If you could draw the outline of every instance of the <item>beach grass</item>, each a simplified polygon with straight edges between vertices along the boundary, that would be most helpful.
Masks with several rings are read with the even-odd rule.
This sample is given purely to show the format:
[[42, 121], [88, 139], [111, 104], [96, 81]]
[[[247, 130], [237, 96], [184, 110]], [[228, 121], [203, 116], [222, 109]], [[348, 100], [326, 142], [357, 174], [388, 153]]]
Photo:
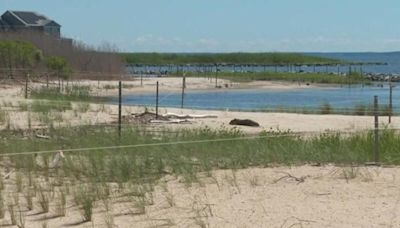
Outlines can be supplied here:
[[72, 86], [68, 86], [61, 90], [60, 88], [56, 87], [45, 87], [45, 86], [37, 88], [33, 88], [31, 91], [31, 98], [36, 99], [58, 100], [65, 101], [92, 101], [96, 99], [91, 95], [91, 90], [89, 86], [78, 86], [74, 85]]
[[[7, 204], [3, 202], [4, 196], [0, 190], [0, 216], [4, 213], [6, 204], [12, 206], [9, 211], [13, 211], [18, 205], [18, 194], [30, 196], [26, 207], [32, 209], [36, 204], [41, 213], [55, 212], [57, 216], [66, 216], [66, 208], [76, 208], [81, 214], [81, 223], [93, 221], [94, 210], [103, 204], [108, 215], [112, 214], [112, 204], [123, 203], [129, 214], [136, 215], [146, 214], [147, 206], [154, 204], [153, 193], [155, 186], [160, 184], [166, 175], [175, 176], [187, 189], [202, 182], [203, 178], [213, 178], [213, 170], [231, 170], [233, 174], [225, 179], [234, 187], [238, 188], [235, 170], [253, 167], [275, 167], [281, 165], [332, 164], [352, 166], [361, 165], [373, 159], [373, 133], [368, 131], [346, 135], [338, 133], [324, 133], [305, 137], [286, 131], [265, 131], [256, 136], [249, 137], [237, 129], [215, 129], [205, 128], [189, 130], [185, 129], [171, 131], [149, 132], [145, 128], [123, 127], [119, 138], [117, 128], [101, 126], [82, 126], [78, 127], [49, 128], [47, 133], [51, 138], [40, 138], [23, 134], [21, 131], [0, 131], [0, 160], [9, 162], [20, 177], [20, 193], [16, 193], [14, 204], [10, 204], [11, 197], [7, 197]], [[397, 152], [400, 148], [400, 135], [393, 130], [382, 130], [380, 134], [380, 149], [381, 163], [389, 165], [400, 165], [400, 156]], [[52, 165], [55, 156], [60, 150], [64, 151], [64, 157], [57, 166]], [[174, 206], [176, 199], [168, 195], [166, 204], [170, 207]], [[256, 177], [249, 179], [250, 185], [255, 186], [259, 184]], [[353, 178], [355, 174], [351, 169], [345, 173], [347, 178]], [[80, 150], [69, 151], [69, 149], [87, 148]], [[16, 153], [29, 152], [24, 154]]]
[[[78, 127], [70, 128], [51, 129], [52, 140], [46, 140], [34, 138], [22, 139], [16, 136], [8, 136], [0, 142], [2, 153], [15, 153], [29, 151], [54, 150], [62, 149], [107, 147], [117, 145], [151, 144], [156, 143], [171, 143], [166, 145], [111, 149], [97, 149], [78, 151], [69, 153], [61, 168], [64, 175], [71, 178], [85, 179], [97, 182], [99, 181], [124, 183], [130, 180], [142, 181], [160, 178], [167, 170], [176, 175], [183, 175], [187, 180], [194, 181], [197, 172], [204, 172], [214, 169], [236, 169], [257, 166], [267, 167], [272, 164], [292, 165], [312, 162], [346, 164], [363, 164], [371, 159], [370, 154], [373, 148], [372, 132], [354, 134], [344, 137], [339, 134], [323, 134], [306, 139], [298, 136], [287, 136], [285, 132], [265, 132], [261, 134], [264, 138], [215, 142], [211, 140], [244, 137], [243, 133], [237, 130], [230, 130], [226, 129], [212, 130], [207, 128], [195, 130], [179, 130], [174, 133], [159, 133], [157, 137], [143, 130], [132, 128], [124, 128], [120, 139], [115, 128], [101, 127]], [[400, 147], [400, 135], [390, 130], [384, 130], [381, 136], [382, 146], [381, 144], [382, 161], [386, 164], [399, 164], [400, 156], [397, 152]], [[36, 173], [33, 155], [19, 155], [11, 157], [17, 168]], [[175, 144], [170, 142], [210, 140], [210, 142], [187, 144]]]

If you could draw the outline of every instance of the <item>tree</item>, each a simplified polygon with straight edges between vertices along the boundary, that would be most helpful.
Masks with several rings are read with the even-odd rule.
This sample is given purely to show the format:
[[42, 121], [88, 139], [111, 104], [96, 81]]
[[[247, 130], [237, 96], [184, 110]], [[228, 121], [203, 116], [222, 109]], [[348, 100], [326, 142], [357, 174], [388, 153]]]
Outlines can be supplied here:
[[71, 68], [69, 67], [67, 61], [64, 59], [66, 58], [55, 56], [51, 56], [46, 58], [45, 63], [48, 69], [52, 71], [58, 79], [59, 81], [59, 86], [61, 90], [61, 80], [67, 80], [72, 72]]
[[27, 42], [15, 40], [0, 40], [0, 67], [8, 69], [8, 74], [11, 79], [14, 74], [15, 69], [20, 68], [26, 70], [31, 71], [35, 65], [41, 61], [42, 56], [40, 51], [36, 47], [31, 44]]

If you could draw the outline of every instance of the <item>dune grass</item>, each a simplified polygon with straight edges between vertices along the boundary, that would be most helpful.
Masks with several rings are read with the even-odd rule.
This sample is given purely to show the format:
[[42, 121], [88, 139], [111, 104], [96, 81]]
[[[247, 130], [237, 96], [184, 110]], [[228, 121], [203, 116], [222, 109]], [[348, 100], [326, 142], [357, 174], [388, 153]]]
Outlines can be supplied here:
[[[0, 137], [0, 154], [32, 151], [63, 150], [65, 157], [58, 166], [51, 168], [50, 165], [56, 152], [52, 153], [0, 156], [0, 160], [11, 162], [14, 172], [21, 176], [20, 181], [21, 194], [16, 192], [15, 202], [19, 194], [26, 195], [30, 194], [26, 205], [20, 201], [20, 206], [32, 209], [33, 205], [43, 213], [55, 212], [57, 216], [66, 216], [66, 208], [80, 211], [82, 218], [76, 224], [92, 221], [96, 209], [102, 205], [106, 213], [108, 223], [113, 224], [112, 204], [116, 203], [123, 204], [130, 215], [142, 215], [146, 213], [146, 206], [154, 204], [153, 197], [154, 186], [159, 184], [165, 175], [177, 176], [185, 186], [190, 187], [194, 183], [201, 183], [203, 177], [213, 178], [213, 169], [232, 169], [232, 177], [226, 180], [233, 186], [238, 186], [234, 170], [251, 167], [265, 167], [281, 165], [324, 164], [329, 163], [353, 165], [362, 164], [372, 160], [373, 136], [371, 132], [359, 133], [351, 135], [331, 134], [323, 134], [313, 137], [288, 136], [289, 132], [263, 132], [260, 138], [241, 140], [213, 141], [184, 144], [175, 144], [171, 142], [184, 141], [226, 139], [238, 138], [245, 136], [241, 131], [224, 129], [214, 130], [207, 128], [193, 130], [161, 131], [157, 133], [151, 133], [143, 129], [124, 127], [120, 139], [115, 128], [94, 126], [51, 128], [48, 133], [50, 139], [38, 138], [34, 136], [27, 136], [20, 132], [2, 131]], [[385, 130], [381, 132], [380, 143], [382, 164], [400, 164], [400, 135], [390, 130]], [[4, 215], [5, 205], [11, 205], [12, 197], [5, 197], [0, 190], [0, 216]], [[117, 145], [133, 145], [158, 143], [158, 145], [134, 147], [123, 147], [115, 149], [99, 148]], [[346, 179], [353, 178], [355, 174], [353, 168], [346, 172]], [[173, 198], [167, 196], [167, 204], [172, 207], [175, 203]], [[93, 148], [88, 150], [68, 152], [71, 148]], [[251, 185], [257, 186], [257, 177], [249, 180]], [[170, 141], [170, 145], [159, 145]]]
[[57, 100], [66, 101], [92, 101], [96, 100], [91, 94], [91, 90], [89, 86], [78, 86], [72, 85], [74, 86], [69, 86], [65, 87], [62, 91], [60, 88], [54, 87], [46, 88], [48, 87], [41, 87], [32, 89], [30, 98], [37, 99]]
[[[87, 179], [97, 182], [126, 182], [133, 179], [139, 181], [156, 179], [165, 174], [166, 170], [177, 175], [182, 175], [192, 181], [198, 172], [205, 172], [215, 169], [237, 169], [252, 166], [260, 166], [265, 167], [271, 164], [301, 164], [311, 162], [326, 163], [361, 164], [370, 160], [370, 153], [372, 149], [372, 134], [368, 133], [352, 135], [344, 138], [339, 134], [323, 134], [319, 136], [305, 139], [300, 137], [288, 137], [278, 133], [263, 133], [274, 137], [268, 138], [192, 144], [184, 144], [130, 148], [97, 150], [74, 152], [68, 155], [61, 169], [66, 176], [82, 179]], [[35, 138], [23, 139], [16, 137], [8, 136], [0, 142], [1, 153], [10, 153], [26, 151], [55, 150], [82, 147], [98, 147], [114, 145], [123, 145], [157, 143], [163, 142], [201, 140], [224, 138], [240, 137], [244, 134], [235, 130], [211, 130], [207, 128], [198, 130], [180, 130], [173, 134], [161, 133], [156, 138], [148, 132], [135, 129], [124, 129], [122, 139], [118, 138], [117, 133], [114, 128], [98, 127], [80, 127], [76, 128], [70, 128], [52, 129], [52, 140], [43, 140]], [[400, 156], [397, 152], [400, 148], [400, 136], [391, 130], [387, 130], [382, 133], [381, 145], [383, 162], [389, 164], [399, 164]], [[17, 168], [36, 172], [34, 162], [33, 155], [19, 155], [11, 157]]]

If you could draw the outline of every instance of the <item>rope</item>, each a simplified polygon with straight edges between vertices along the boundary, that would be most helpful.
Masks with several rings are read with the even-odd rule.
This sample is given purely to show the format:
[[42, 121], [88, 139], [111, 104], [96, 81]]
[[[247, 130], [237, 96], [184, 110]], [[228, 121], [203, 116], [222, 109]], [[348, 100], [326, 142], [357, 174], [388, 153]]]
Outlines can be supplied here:
[[287, 134], [268, 136], [260, 136], [242, 137], [230, 138], [220, 139], [200, 140], [184, 141], [166, 142], [160, 143], [138, 144], [126, 145], [114, 146], [92, 147], [84, 148], [62, 149], [53, 150], [37, 151], [11, 153], [0, 154], [0, 157], [12, 156], [23, 155], [28, 155], [41, 154], [54, 153], [59, 151], [66, 152], [76, 152], [85, 151], [106, 150], [122, 149], [131, 148], [141, 148], [145, 147], [164, 146], [178, 145], [193, 144], [197, 144], [213, 142], [223, 142], [239, 140], [263, 139], [267, 138], [288, 137], [296, 136], [299, 134], [295, 134]]

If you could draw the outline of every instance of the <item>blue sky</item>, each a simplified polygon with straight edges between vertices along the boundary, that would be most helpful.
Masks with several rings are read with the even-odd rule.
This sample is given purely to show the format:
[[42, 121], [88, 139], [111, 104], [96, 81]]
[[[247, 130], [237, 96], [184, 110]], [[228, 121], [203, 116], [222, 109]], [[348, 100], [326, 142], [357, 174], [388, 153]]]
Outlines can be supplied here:
[[122, 51], [159, 52], [233, 52], [240, 51], [259, 52], [274, 51], [315, 52], [392, 51], [400, 51], [400, 0], [394, 0], [208, 0], [0, 0], [0, 11], [11, 10], [30, 10], [42, 13], [62, 24], [62, 32], [65, 36], [77, 39], [92, 45], [100, 45], [106, 42], [114, 44]]

